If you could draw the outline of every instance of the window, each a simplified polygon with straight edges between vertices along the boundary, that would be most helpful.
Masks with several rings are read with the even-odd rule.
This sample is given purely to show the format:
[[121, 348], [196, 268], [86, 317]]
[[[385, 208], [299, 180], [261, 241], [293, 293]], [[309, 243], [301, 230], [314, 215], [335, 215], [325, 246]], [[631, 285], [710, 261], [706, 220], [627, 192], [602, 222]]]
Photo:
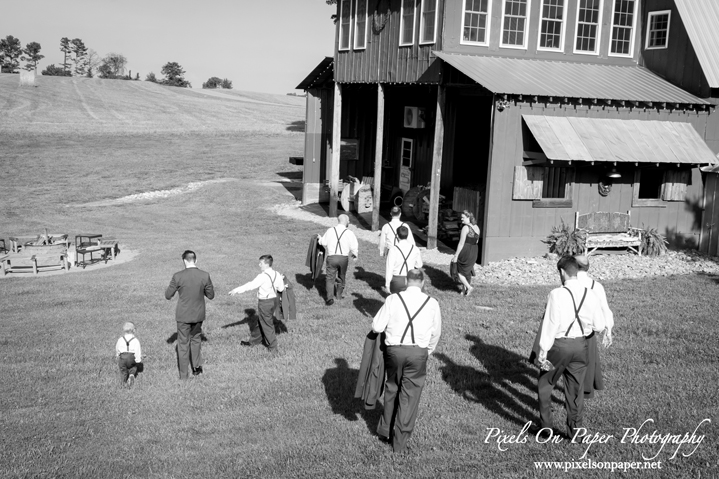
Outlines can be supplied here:
[[579, 7], [577, 11], [577, 22], [575, 48], [574, 53], [598, 54], [599, 41], [600, 35], [601, 9], [601, 0], [579, 0]]
[[661, 168], [642, 168], [635, 171], [632, 206], [657, 206], [662, 207], [666, 206], [666, 202], [677, 201], [685, 201], [686, 198], [687, 186], [691, 184], [691, 170], [687, 169]]
[[437, 8], [438, 0], [422, 0], [421, 9], [420, 32], [420, 44], [432, 44], [436, 42], [436, 34]]
[[633, 55], [634, 37], [634, 30], [636, 14], [635, 9], [636, 7], [635, 0], [615, 0], [611, 41], [609, 54], [612, 56], [626, 56], [630, 57]]
[[413, 164], [413, 139], [402, 138], [402, 151], [401, 158], [402, 164], [401, 162], [402, 167], [408, 168], [412, 168]]
[[529, 0], [504, 0], [501, 46], [512, 48], [526, 48], [526, 31], [528, 20], [528, 6]]
[[570, 167], [528, 166], [515, 166], [512, 200], [533, 200], [532, 208], [567, 208], [572, 207], [573, 189], [575, 174], [574, 168]]
[[543, 0], [541, 11], [541, 23], [539, 35], [539, 43], [538, 50], [547, 50], [562, 51], [564, 48], [564, 17], [565, 13], [564, 0]]
[[670, 21], [671, 11], [659, 11], [649, 13], [648, 25], [646, 43], [646, 49], [666, 49], [668, 45], [668, 41]]
[[401, 6], [400, 27], [400, 40], [399, 45], [404, 46], [413, 45], [414, 41], [416, 9], [416, 0], [402, 0]]
[[488, 45], [489, 31], [488, 21], [491, 16], [490, 10], [491, 6], [490, 0], [465, 0], [463, 20], [462, 23], [462, 38], [461, 43], [471, 44]]
[[367, 0], [356, 0], [355, 7], [355, 18], [354, 29], [355, 33], [354, 44], [354, 50], [362, 49], [366, 48], [367, 28]]
[[347, 50], [350, 48], [351, 28], [351, 0], [340, 0], [340, 11], [339, 34], [339, 50]]

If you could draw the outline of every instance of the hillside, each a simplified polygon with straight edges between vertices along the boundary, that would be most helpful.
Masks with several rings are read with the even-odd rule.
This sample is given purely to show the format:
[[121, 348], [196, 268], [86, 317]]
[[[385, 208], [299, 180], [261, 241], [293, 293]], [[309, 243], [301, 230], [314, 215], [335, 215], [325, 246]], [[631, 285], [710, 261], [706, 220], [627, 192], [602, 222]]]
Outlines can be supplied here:
[[20, 86], [18, 75], [0, 74], [0, 133], [25, 134], [79, 132], [90, 134], [99, 133], [125, 133], [219, 131], [252, 131], [275, 134], [298, 132], [298, 123], [304, 120], [304, 98], [282, 95], [237, 91], [195, 90], [161, 86], [150, 82], [113, 80], [77, 77], [37, 77], [35, 86]]

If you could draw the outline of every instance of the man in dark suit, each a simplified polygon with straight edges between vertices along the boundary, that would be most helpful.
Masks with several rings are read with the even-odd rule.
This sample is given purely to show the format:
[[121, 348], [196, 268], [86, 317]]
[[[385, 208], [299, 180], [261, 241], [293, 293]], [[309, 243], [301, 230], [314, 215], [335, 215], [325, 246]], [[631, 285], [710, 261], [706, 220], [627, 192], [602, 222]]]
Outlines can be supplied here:
[[188, 366], [192, 363], [193, 376], [202, 374], [201, 340], [201, 330], [202, 324], [205, 319], [205, 297], [211, 300], [214, 296], [213, 284], [208, 273], [196, 268], [196, 256], [194, 252], [187, 250], [181, 255], [185, 265], [185, 269], [174, 274], [165, 294], [166, 299], [170, 300], [176, 292], [180, 292], [176, 312], [178, 343], [177, 348], [180, 379], [188, 379]]

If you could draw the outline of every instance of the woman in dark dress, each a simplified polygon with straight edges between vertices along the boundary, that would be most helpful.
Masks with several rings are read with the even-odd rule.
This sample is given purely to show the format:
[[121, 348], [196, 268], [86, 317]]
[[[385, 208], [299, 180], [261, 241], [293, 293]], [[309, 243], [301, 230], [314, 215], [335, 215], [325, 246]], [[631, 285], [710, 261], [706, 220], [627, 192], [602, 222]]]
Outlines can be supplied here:
[[457, 263], [458, 278], [462, 285], [462, 294], [469, 296], [474, 289], [471, 285], [471, 277], [474, 276], [474, 266], [477, 260], [478, 254], [478, 241], [480, 231], [473, 213], [466, 210], [461, 213], [462, 228], [457, 249], [452, 261]]

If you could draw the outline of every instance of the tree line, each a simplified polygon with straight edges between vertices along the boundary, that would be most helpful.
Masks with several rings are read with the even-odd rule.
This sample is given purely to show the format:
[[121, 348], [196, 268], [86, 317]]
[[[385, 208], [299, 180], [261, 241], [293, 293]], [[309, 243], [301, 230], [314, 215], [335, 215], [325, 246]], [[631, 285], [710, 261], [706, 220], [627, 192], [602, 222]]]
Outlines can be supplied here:
[[[96, 75], [100, 78], [107, 79], [140, 80], [139, 72], [133, 77], [130, 69], [126, 74], [127, 58], [119, 53], [109, 53], [102, 58], [93, 50], [88, 48], [80, 38], [70, 39], [64, 36], [60, 41], [60, 50], [63, 54], [63, 62], [58, 66], [51, 64], [40, 73], [44, 76], [83, 76], [92, 78]], [[21, 62], [26, 62], [22, 68], [37, 73], [38, 64], [45, 56], [40, 54], [41, 46], [39, 42], [30, 42], [23, 48], [19, 39], [9, 34], [5, 39], [0, 39], [0, 73], [17, 73], [20, 68]], [[171, 86], [191, 88], [191, 83], [184, 78], [185, 72], [181, 65], [176, 62], [168, 62], [161, 69], [162, 79], [158, 79], [153, 72], [147, 74], [145, 81]], [[222, 79], [213, 76], [208, 81], [203, 83], [202, 88], [219, 88], [232, 89], [232, 81], [228, 79]]]

